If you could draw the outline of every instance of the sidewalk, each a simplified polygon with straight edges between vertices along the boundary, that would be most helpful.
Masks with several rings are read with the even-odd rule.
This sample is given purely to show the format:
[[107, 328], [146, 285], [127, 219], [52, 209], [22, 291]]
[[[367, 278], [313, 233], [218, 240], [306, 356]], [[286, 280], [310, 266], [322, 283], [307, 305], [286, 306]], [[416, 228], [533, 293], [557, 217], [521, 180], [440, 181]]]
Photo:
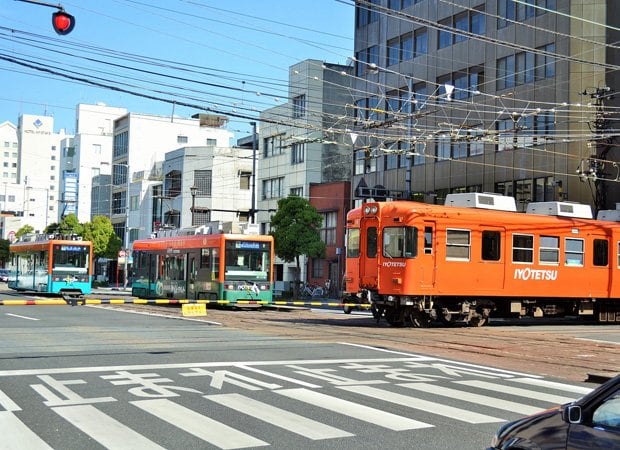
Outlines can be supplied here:
[[105, 287], [101, 286], [92, 288], [92, 294], [102, 295], [119, 296], [131, 296], [132, 292], [131, 287], [123, 288], [122, 286], [116, 287]]

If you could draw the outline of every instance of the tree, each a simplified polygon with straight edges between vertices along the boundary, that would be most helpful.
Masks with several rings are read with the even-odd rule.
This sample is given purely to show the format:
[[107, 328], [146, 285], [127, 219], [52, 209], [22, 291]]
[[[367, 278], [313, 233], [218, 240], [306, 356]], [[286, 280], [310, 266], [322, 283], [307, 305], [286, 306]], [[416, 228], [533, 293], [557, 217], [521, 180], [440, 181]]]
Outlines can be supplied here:
[[95, 258], [103, 257], [110, 258], [116, 258], [122, 243], [119, 237], [115, 233], [111, 222], [109, 218], [105, 216], [95, 216], [91, 222], [86, 223], [82, 226], [83, 232], [83, 239], [92, 241], [93, 245], [93, 251]]
[[321, 239], [319, 231], [323, 218], [311, 204], [306, 199], [296, 196], [290, 196], [278, 201], [278, 210], [271, 218], [271, 233], [274, 237], [276, 255], [287, 262], [296, 261], [297, 282], [300, 282], [300, 256], [305, 255], [311, 258], [317, 258], [324, 257], [325, 251], [325, 244]]
[[17, 239], [18, 239], [27, 234], [33, 233], [34, 231], [34, 227], [30, 225], [26, 224], [27, 225], [23, 225], [20, 229], [18, 229], [15, 235]]
[[5, 239], [0, 239], [0, 261], [2, 266], [4, 267], [9, 259], [9, 251], [10, 241]]
[[83, 231], [83, 225], [79, 223], [76, 214], [70, 214], [65, 216], [60, 223], [55, 223], [51, 224], [46, 227], [45, 232], [49, 234], [72, 235], [74, 234], [82, 237]]

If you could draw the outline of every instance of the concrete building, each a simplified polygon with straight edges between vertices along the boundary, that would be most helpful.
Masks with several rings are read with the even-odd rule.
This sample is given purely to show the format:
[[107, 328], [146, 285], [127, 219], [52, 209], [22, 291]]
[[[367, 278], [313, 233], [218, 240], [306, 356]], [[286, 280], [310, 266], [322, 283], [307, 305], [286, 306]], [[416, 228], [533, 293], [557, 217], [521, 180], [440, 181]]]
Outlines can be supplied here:
[[590, 203], [597, 209], [612, 208], [619, 200], [616, 167], [618, 152], [615, 144], [614, 110], [609, 95], [620, 88], [617, 69], [617, 49], [604, 46], [618, 40], [619, 2], [600, 0], [514, 2], [510, 0], [468, 0], [456, 3], [424, 0], [408, 1], [373, 0], [356, 5], [355, 46], [355, 160], [352, 184], [358, 203], [368, 198], [408, 198], [441, 204], [449, 192], [484, 191], [514, 196], [521, 211], [532, 201], [563, 200]]
[[23, 225], [29, 224], [39, 231], [43, 231], [47, 225], [58, 221], [59, 196], [60, 160], [64, 149], [72, 146], [72, 136], [61, 130], [57, 133], [54, 132], [54, 119], [50, 116], [24, 114], [19, 117], [18, 126], [18, 136], [17, 183], [24, 187], [24, 204], [22, 209], [24, 213]]
[[[18, 153], [19, 149], [17, 128], [13, 123], [6, 121], [0, 124], [0, 143], [1, 147], [0, 158], [0, 164], [2, 168], [0, 182], [5, 183], [17, 183], [17, 177]], [[3, 204], [2, 209], [7, 209]]]
[[215, 222], [247, 223], [251, 206], [252, 150], [238, 147], [185, 147], [167, 153], [163, 166], [164, 179], [163, 186], [163, 200], [159, 217], [159, 222], [163, 228], [174, 228], [197, 227]]
[[[354, 98], [350, 88], [352, 67], [326, 63], [316, 60], [306, 60], [289, 67], [289, 97], [287, 103], [263, 111], [260, 116], [260, 136], [258, 148], [257, 192], [257, 220], [262, 235], [268, 233], [271, 217], [277, 209], [278, 200], [293, 194], [313, 201], [310, 194], [310, 185], [325, 182], [349, 181], [351, 177], [352, 153], [348, 134], [337, 131], [348, 128], [347, 104], [352, 105]], [[296, 274], [296, 265], [277, 261], [276, 276], [278, 281], [289, 281], [299, 279], [306, 280], [306, 262], [303, 266], [304, 274]]]
[[[158, 178], [163, 181], [163, 174], [157, 172], [165, 158], [165, 153], [183, 146], [229, 146], [233, 134], [222, 127], [227, 121], [219, 116], [199, 115], [189, 120], [175, 117], [130, 113], [117, 119], [114, 123], [113, 154], [111, 162], [112, 184], [111, 221], [120, 238], [124, 237], [127, 218], [134, 211], [140, 211], [141, 198], [137, 194], [132, 198], [127, 196], [128, 185], [135, 180]], [[136, 221], [142, 229], [131, 235], [130, 240], [140, 235], [139, 231], [144, 231], [149, 225], [150, 217], [138, 217]], [[188, 191], [182, 195], [189, 195]]]
[[101, 202], [96, 200], [94, 206], [91, 198], [93, 191], [98, 191], [103, 188], [108, 194], [111, 190], [99, 184], [93, 186], [94, 180], [101, 182], [99, 176], [111, 176], [111, 169], [113, 134], [113, 120], [128, 113], [125, 108], [110, 107], [103, 104], [90, 105], [86, 104], [77, 104], [76, 109], [76, 132], [72, 145], [64, 148], [61, 157], [61, 180], [59, 186], [59, 200], [60, 204], [58, 221], [70, 214], [75, 214], [79, 222], [83, 223], [91, 221], [93, 215], [105, 213], [109, 214], [109, 197], [107, 204], [107, 211], [101, 209]]

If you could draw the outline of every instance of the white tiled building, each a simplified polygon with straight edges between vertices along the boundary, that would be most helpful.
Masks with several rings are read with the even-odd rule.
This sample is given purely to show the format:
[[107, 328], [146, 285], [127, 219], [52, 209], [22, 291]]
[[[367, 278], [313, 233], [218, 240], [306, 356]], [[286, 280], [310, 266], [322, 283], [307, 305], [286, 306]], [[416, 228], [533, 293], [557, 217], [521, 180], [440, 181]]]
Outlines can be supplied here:
[[[59, 185], [59, 199], [60, 205], [58, 221], [68, 214], [75, 214], [81, 223], [92, 221], [92, 214], [91, 195], [93, 188], [93, 179], [97, 179], [101, 175], [111, 175], [111, 169], [113, 134], [113, 121], [127, 113], [126, 108], [111, 107], [101, 104], [92, 105], [88, 104], [77, 104], [76, 109], [76, 134], [73, 140], [73, 145], [64, 147], [61, 156], [61, 179]], [[109, 198], [106, 205], [109, 211]], [[106, 192], [111, 192], [108, 186]]]
[[[54, 133], [54, 120], [51, 116], [23, 114], [19, 118], [17, 132], [18, 136], [17, 183], [24, 187], [23, 225], [27, 224], [33, 226], [36, 230], [43, 231], [47, 225], [58, 221], [59, 199], [60, 158], [63, 147], [71, 146], [73, 136], [68, 134], [62, 128], [58, 133]], [[41, 211], [46, 211], [42, 215]]]

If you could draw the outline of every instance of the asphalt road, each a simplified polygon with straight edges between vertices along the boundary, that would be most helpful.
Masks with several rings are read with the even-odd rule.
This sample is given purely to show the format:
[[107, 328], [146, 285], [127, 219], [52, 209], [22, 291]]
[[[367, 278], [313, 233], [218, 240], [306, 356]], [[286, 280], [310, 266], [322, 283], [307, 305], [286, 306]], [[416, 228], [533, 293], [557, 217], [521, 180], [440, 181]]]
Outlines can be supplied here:
[[[260, 448], [375, 449], [380, 447], [433, 449], [483, 449], [500, 423], [573, 399], [588, 391], [593, 385], [541, 374], [538, 370], [502, 369], [486, 363], [474, 363], [462, 348], [459, 358], [436, 356], [438, 346], [431, 352], [403, 350], [409, 340], [430, 341], [449, 334], [446, 330], [397, 329], [375, 324], [363, 315], [348, 316], [320, 311], [247, 311], [209, 310], [208, 316], [181, 321], [178, 308], [127, 307], [14, 306], [0, 309], [0, 430], [5, 448]], [[481, 338], [470, 335], [473, 346]], [[449, 332], [468, 333], [474, 328]]]

